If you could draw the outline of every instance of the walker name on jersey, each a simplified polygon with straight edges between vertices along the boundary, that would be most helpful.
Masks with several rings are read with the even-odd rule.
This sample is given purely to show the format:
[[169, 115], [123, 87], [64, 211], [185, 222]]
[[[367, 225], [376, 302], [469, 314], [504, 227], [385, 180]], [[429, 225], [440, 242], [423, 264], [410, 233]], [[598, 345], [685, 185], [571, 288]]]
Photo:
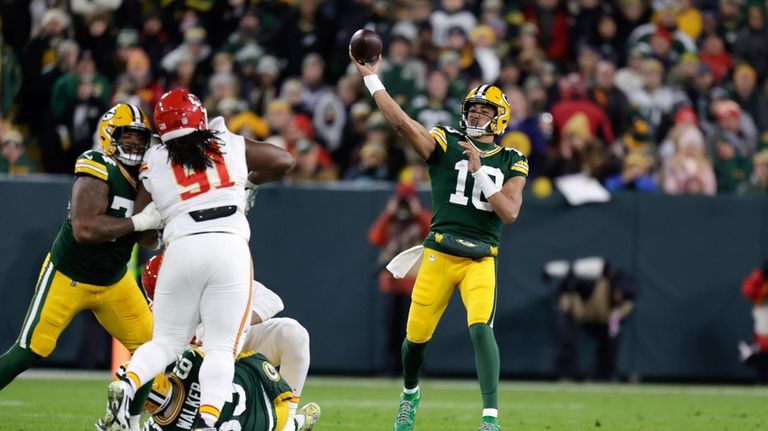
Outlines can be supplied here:
[[189, 388], [188, 394], [186, 397], [176, 425], [180, 428], [188, 430], [192, 428], [193, 423], [198, 411], [200, 404], [201, 388], [200, 384], [196, 382], [192, 382]]

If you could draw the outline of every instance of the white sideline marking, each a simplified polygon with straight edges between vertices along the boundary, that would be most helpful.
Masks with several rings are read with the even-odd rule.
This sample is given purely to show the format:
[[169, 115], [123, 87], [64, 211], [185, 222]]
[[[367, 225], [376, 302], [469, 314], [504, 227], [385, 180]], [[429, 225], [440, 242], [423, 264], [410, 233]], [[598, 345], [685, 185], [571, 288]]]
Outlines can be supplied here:
[[28, 404], [28, 403], [18, 400], [11, 399], [7, 400], [0, 400], [0, 407], [18, 407], [23, 406]]
[[111, 373], [107, 371], [94, 371], [74, 370], [52, 369], [32, 369], [24, 372], [17, 377], [17, 379], [42, 380], [98, 380], [109, 381], [111, 378]]
[[[762, 387], [740, 386], [665, 385], [657, 384], [628, 384], [558, 383], [511, 382], [507, 381], [500, 384], [499, 389], [517, 392], [524, 392], [528, 391], [549, 393], [554, 392], [585, 393], [603, 394], [666, 395], [683, 394], [697, 396], [731, 396], [768, 397], [768, 388]], [[309, 385], [314, 385], [355, 388], [373, 387], [378, 388], [401, 387], [401, 379], [373, 378], [353, 378], [313, 377], [309, 375], [308, 379]], [[478, 391], [477, 382], [473, 380], [456, 380], [422, 379], [422, 387], [443, 390], [457, 390]]]

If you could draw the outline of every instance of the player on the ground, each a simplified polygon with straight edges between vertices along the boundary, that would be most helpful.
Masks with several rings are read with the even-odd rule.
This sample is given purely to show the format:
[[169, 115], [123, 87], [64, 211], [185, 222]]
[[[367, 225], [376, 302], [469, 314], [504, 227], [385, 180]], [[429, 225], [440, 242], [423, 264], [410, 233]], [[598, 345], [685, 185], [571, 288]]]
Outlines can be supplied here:
[[[227, 402], [222, 407], [219, 430], [268, 431], [310, 431], [317, 422], [320, 412], [316, 403], [309, 403], [302, 407], [296, 416], [296, 423], [289, 420], [289, 403], [294, 400], [288, 383], [282, 378], [280, 373], [263, 355], [253, 352], [245, 352], [236, 359], [233, 381], [229, 389]], [[143, 431], [181, 431], [190, 429], [198, 413], [201, 394], [199, 375], [203, 359], [202, 351], [195, 349], [185, 351], [166, 373], [155, 377], [150, 394], [143, 406], [144, 411], [152, 415], [143, 426]], [[103, 425], [97, 423], [97, 429], [104, 430]], [[125, 371], [119, 370], [119, 375]]]
[[[309, 369], [310, 360], [309, 335], [306, 329], [296, 320], [289, 318], [278, 318], [272, 317], [284, 309], [283, 303], [280, 297], [261, 283], [254, 280], [252, 291], [252, 306], [251, 321], [243, 342], [243, 351], [254, 351], [262, 354], [273, 364], [280, 367], [281, 374], [291, 388], [294, 398], [288, 402], [289, 410], [289, 420], [284, 431], [293, 430], [293, 421]], [[149, 259], [145, 266], [142, 276], [142, 284], [148, 298], [153, 299], [157, 279], [163, 259], [163, 254], [158, 254]], [[194, 342], [198, 347], [203, 344], [204, 329], [201, 325], [196, 332]], [[300, 422], [304, 419], [300, 415], [295, 418]], [[299, 429], [302, 424], [300, 423], [294, 428]], [[319, 406], [315, 413], [319, 416]]]
[[[127, 264], [137, 240], [155, 249], [157, 241], [156, 230], [160, 222], [159, 214], [151, 206], [134, 216], [134, 201], [136, 197], [139, 164], [150, 142], [151, 129], [146, 114], [134, 105], [119, 103], [106, 112], [98, 125], [98, 137], [102, 151], [89, 150], [79, 156], [74, 167], [75, 179], [71, 193], [69, 215], [63, 224], [41, 269], [35, 292], [17, 341], [0, 359], [0, 390], [9, 384], [17, 375], [53, 352], [60, 335], [79, 311], [90, 310], [104, 328], [131, 352], [151, 338], [152, 317], [146, 301], [133, 276], [127, 272]], [[140, 236], [133, 232], [150, 230]]]
[[400, 431], [413, 429], [416, 410], [420, 401], [418, 379], [426, 345], [431, 338], [455, 288], [458, 287], [467, 312], [467, 321], [475, 352], [475, 360], [483, 401], [481, 431], [499, 430], [497, 393], [500, 363], [498, 349], [492, 327], [496, 306], [496, 260], [502, 223], [509, 224], [516, 220], [522, 204], [522, 193], [528, 171], [527, 159], [516, 150], [503, 148], [495, 144], [495, 138], [503, 133], [510, 116], [510, 107], [503, 92], [495, 86], [483, 85], [471, 90], [461, 103], [460, 130], [438, 125], [429, 131], [405, 114], [384, 88], [377, 76], [382, 57], [374, 63], [359, 64], [350, 54], [350, 59], [361, 74], [379, 109], [393, 127], [427, 163], [431, 180], [433, 213], [431, 231], [424, 243], [423, 259], [412, 294], [406, 334], [402, 349], [404, 376], [404, 387], [394, 429]]
[[250, 304], [252, 263], [248, 244], [250, 229], [244, 213], [245, 186], [250, 168], [259, 179], [281, 178], [294, 163], [289, 153], [270, 144], [248, 140], [227, 130], [223, 118], [217, 117], [208, 123], [207, 114], [199, 98], [185, 90], [177, 89], [163, 95], [155, 108], [154, 119], [162, 144], [153, 146], [146, 152], [139, 174], [141, 182], [137, 199], [137, 208], [152, 200], [163, 218], [165, 243], [164, 268], [158, 277], [154, 305], [154, 327], [152, 340], [136, 350], [123, 379], [110, 384], [108, 394], [107, 428], [111, 431], [128, 430], [128, 405], [139, 387], [162, 371], [184, 350], [201, 319], [206, 331], [205, 355], [200, 370], [200, 408], [192, 430], [213, 430], [231, 388], [235, 357], [240, 351], [240, 335], [250, 319]]

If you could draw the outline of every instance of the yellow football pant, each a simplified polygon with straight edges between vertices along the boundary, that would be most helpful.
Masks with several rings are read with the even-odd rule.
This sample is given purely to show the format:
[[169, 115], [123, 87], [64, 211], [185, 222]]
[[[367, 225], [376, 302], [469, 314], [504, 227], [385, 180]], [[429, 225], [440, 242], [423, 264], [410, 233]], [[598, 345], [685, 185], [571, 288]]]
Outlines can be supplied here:
[[47, 256], [38, 279], [36, 291], [24, 321], [18, 342], [21, 347], [46, 358], [54, 349], [60, 335], [78, 312], [90, 309], [104, 328], [131, 352], [152, 338], [152, 314], [145, 299], [132, 275], [128, 273], [116, 283], [110, 286], [100, 286], [77, 282], [59, 272]]
[[479, 323], [493, 324], [496, 301], [496, 257], [488, 257], [476, 259], [454, 256], [425, 247], [421, 264], [411, 297], [411, 304], [407, 324], [406, 338], [413, 343], [424, 343], [430, 340], [438, 323], [448, 304], [454, 289], [458, 286], [463, 303], [467, 311], [467, 326]]

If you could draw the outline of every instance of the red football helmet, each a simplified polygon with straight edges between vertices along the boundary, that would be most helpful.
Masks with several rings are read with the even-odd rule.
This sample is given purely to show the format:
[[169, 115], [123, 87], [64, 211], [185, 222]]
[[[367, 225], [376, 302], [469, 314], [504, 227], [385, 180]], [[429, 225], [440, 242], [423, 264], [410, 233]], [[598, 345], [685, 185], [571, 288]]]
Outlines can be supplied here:
[[151, 257], [146, 263], [141, 277], [142, 285], [148, 298], [153, 301], [154, 295], [158, 274], [163, 260], [163, 253], [159, 253]]
[[186, 135], [196, 130], [207, 130], [207, 112], [203, 105], [197, 96], [183, 89], [174, 89], [166, 93], [161, 97], [154, 110], [154, 119], [155, 125], [163, 142]]

